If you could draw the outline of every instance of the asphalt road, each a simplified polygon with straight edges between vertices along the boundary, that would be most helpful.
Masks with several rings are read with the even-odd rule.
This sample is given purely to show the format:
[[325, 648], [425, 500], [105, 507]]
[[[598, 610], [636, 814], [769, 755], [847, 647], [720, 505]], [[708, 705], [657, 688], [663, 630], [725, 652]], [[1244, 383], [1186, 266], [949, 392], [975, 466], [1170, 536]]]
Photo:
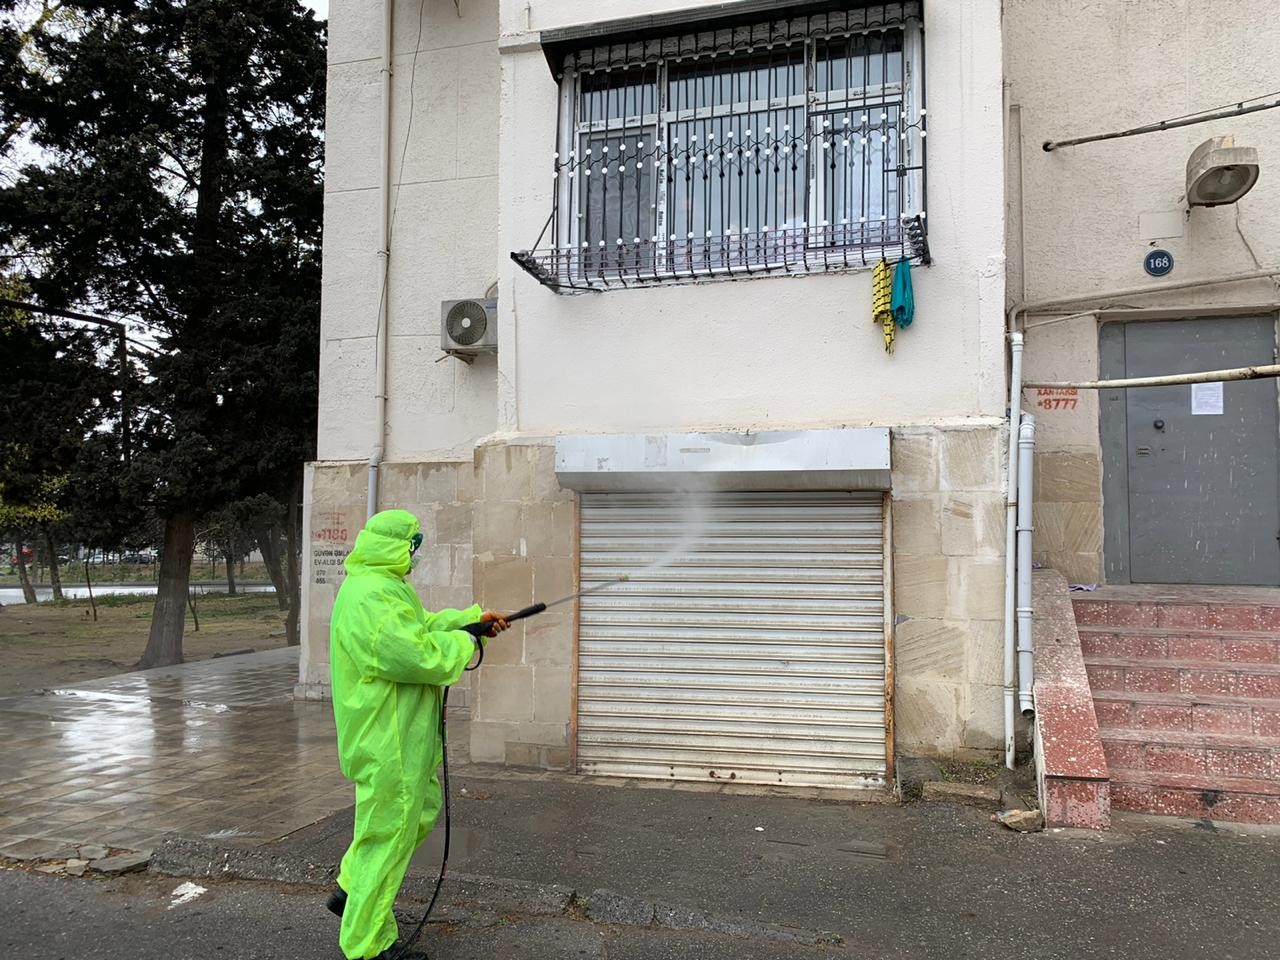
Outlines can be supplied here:
[[[1020, 956], [1037, 960], [1204, 960], [1257, 960], [1280, 957], [1280, 832], [1119, 816], [1110, 832], [1056, 831], [1019, 835], [990, 823], [986, 812], [940, 803], [896, 805], [817, 803], [781, 797], [746, 797], [612, 787], [560, 781], [481, 780], [460, 776], [455, 794], [452, 870], [565, 885], [586, 896], [599, 888], [741, 918], [839, 933], [856, 955], [934, 960], [979, 960]], [[277, 845], [319, 863], [337, 863], [352, 834], [349, 811], [298, 832]], [[433, 877], [438, 863], [437, 836], [415, 855], [411, 870]]]
[[[200, 960], [342, 960], [337, 945], [337, 920], [326, 912], [317, 891], [258, 883], [201, 883], [207, 889], [187, 902], [174, 903], [185, 881], [142, 874], [111, 880], [72, 879], [13, 869], [0, 869], [0, 955], [7, 960]], [[565, 917], [480, 916], [461, 924], [430, 926], [420, 942], [434, 960], [781, 960], [805, 960], [848, 956], [843, 950], [801, 948], [698, 933], [601, 926]], [[877, 960], [890, 954], [863, 954], [859, 960]]]

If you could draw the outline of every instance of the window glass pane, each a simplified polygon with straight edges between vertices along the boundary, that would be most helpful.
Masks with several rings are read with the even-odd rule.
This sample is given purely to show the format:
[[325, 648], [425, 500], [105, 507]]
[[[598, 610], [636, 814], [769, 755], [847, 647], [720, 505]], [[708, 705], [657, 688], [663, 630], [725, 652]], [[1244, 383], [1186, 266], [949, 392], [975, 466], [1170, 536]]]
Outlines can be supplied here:
[[888, 85], [901, 85], [903, 78], [903, 34], [901, 30], [889, 31], [818, 40], [816, 44], [815, 87], [820, 94], [841, 91], [860, 91]]
[[735, 57], [704, 58], [695, 62], [670, 65], [666, 134], [672, 161], [668, 167], [668, 239], [674, 239], [677, 270], [681, 261], [712, 255], [724, 247], [718, 238], [800, 227], [806, 216], [808, 179], [803, 106], [753, 111], [750, 106], [796, 98], [802, 102], [805, 94], [804, 46], [798, 43]]
[[578, 114], [579, 123], [593, 123], [610, 120], [627, 120], [638, 121], [641, 117], [653, 113], [656, 107], [656, 66], [629, 69], [599, 70], [581, 75]]
[[821, 237], [829, 244], [894, 242], [898, 239], [901, 208], [899, 164], [901, 147], [899, 134], [900, 104], [892, 103], [871, 107], [866, 128], [860, 123], [862, 114], [849, 110], [815, 114], [813, 121], [816, 136], [813, 150], [815, 182], [821, 200], [819, 222]]
[[639, 158], [653, 153], [652, 138], [639, 129], [633, 132], [583, 134], [578, 140], [582, 162], [578, 170], [578, 199], [579, 247], [584, 243], [583, 266], [587, 270], [652, 268], [651, 262], [643, 259], [652, 255], [654, 172], [653, 163]]

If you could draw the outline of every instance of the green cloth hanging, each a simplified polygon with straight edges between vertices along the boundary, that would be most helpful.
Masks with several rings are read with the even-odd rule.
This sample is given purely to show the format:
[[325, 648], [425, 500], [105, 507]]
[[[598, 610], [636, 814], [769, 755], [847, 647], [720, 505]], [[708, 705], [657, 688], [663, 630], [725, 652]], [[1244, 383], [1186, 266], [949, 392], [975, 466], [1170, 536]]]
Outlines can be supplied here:
[[909, 260], [904, 259], [897, 262], [895, 266], [893, 275], [891, 309], [894, 321], [899, 328], [906, 328], [912, 324], [914, 317], [914, 299]]

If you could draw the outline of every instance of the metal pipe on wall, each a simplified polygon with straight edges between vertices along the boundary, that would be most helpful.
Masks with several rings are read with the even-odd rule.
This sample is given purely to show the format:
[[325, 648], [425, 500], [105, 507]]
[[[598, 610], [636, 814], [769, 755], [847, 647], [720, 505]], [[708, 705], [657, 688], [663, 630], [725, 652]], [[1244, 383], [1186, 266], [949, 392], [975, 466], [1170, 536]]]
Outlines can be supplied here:
[[367, 515], [372, 516], [378, 508], [379, 472], [384, 453], [387, 381], [390, 232], [390, 184], [392, 87], [392, 28], [394, 0], [384, 0], [382, 7], [382, 39], [380, 81], [382, 104], [382, 119], [379, 147], [379, 247], [377, 253], [381, 274], [379, 286], [380, 290], [375, 342], [374, 438], [368, 463]]
[[1027, 383], [1023, 387], [1043, 389], [1116, 389], [1167, 386], [1251, 380], [1280, 377], [1280, 363], [1202, 372], [1109, 380]]
[[1015, 701], [1016, 679], [1015, 599], [1016, 579], [1016, 514], [1018, 499], [1018, 416], [1020, 404], [1024, 341], [1022, 333], [1016, 332], [1011, 335], [1011, 349], [1009, 408], [1009, 439], [1007, 471], [1004, 634], [1004, 716], [1005, 762], [1009, 770], [1015, 767]]
[[1067, 306], [1078, 306], [1090, 303], [1102, 303], [1120, 297], [1137, 296], [1190, 289], [1236, 282], [1280, 277], [1280, 267], [1273, 266], [1240, 273], [1208, 278], [1200, 278], [1151, 284], [1147, 285], [1036, 301], [1015, 303], [1007, 310], [1007, 331], [1011, 332], [1017, 329], [1017, 321], [1019, 314]]
[[1032, 601], [1033, 483], [1035, 435], [1035, 421], [1032, 415], [1023, 412], [1019, 429], [1018, 450], [1017, 555], [1017, 638], [1019, 703], [1023, 716], [1029, 718], [1034, 715], [1033, 681], [1034, 672], [1033, 605]]

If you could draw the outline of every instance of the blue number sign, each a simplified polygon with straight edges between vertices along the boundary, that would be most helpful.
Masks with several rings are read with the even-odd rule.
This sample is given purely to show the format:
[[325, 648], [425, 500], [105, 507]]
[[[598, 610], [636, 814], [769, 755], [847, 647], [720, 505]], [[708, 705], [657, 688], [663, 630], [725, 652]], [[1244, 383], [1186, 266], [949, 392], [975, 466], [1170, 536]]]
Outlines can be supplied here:
[[1144, 260], [1144, 269], [1150, 276], [1161, 277], [1168, 275], [1173, 269], [1174, 261], [1172, 254], [1165, 250], [1157, 249], [1149, 251]]

